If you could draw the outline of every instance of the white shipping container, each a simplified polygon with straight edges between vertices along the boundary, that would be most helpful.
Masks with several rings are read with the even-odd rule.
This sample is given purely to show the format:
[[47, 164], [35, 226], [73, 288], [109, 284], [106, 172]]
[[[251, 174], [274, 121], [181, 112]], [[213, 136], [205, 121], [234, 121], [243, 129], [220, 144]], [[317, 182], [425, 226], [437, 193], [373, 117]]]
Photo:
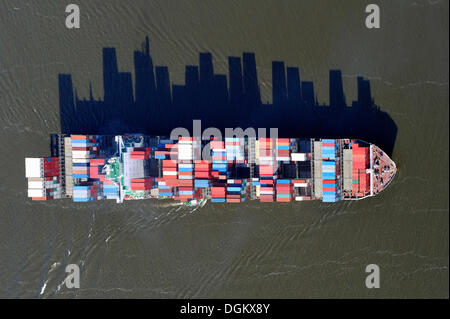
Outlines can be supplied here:
[[297, 201], [303, 201], [304, 199], [304, 197], [302, 196], [296, 196], [295, 199]]
[[28, 181], [28, 188], [31, 189], [35, 189], [44, 188], [44, 182], [42, 181]]
[[180, 163], [179, 166], [179, 168], [192, 168], [194, 167], [193, 164], [184, 164]]
[[277, 157], [277, 159], [276, 157], [277, 161], [282, 161], [289, 162], [290, 161], [290, 157]]
[[292, 161], [305, 161], [307, 160], [306, 153], [291, 153], [291, 157]]
[[75, 157], [86, 156], [90, 155], [90, 152], [88, 151], [72, 151], [72, 157]]
[[90, 160], [85, 158], [73, 158], [72, 161], [74, 163], [89, 163]]
[[41, 197], [45, 196], [45, 190], [43, 189], [28, 189], [28, 197]]
[[27, 178], [32, 177], [42, 177], [43, 175], [43, 170], [41, 169], [43, 166], [43, 158], [26, 158], [25, 160], [26, 176]]
[[217, 152], [226, 152], [226, 149], [224, 148], [214, 148], [216, 149], [212, 149], [212, 151]]
[[89, 198], [90, 196], [89, 192], [88, 194], [84, 193], [73, 192], [73, 197], [76, 198]]
[[183, 180], [189, 180], [194, 179], [194, 176], [192, 175], [182, 175], [178, 176], [178, 179]]
[[308, 185], [308, 183], [294, 183], [294, 187], [307, 187]]
[[175, 171], [163, 171], [163, 175], [171, 175], [172, 176], [177, 175], [177, 172]]
[[335, 173], [336, 169], [337, 168], [333, 165], [322, 165], [322, 171], [325, 172], [331, 173]]

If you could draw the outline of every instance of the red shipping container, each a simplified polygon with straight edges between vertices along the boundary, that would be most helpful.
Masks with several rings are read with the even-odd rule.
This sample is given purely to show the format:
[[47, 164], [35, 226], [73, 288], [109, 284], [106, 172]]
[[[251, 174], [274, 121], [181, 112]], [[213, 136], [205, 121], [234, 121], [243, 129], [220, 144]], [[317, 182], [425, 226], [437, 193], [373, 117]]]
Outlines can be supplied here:
[[211, 141], [210, 144], [210, 149], [224, 149], [225, 147], [225, 145], [223, 141]]
[[131, 182], [134, 183], [140, 183], [145, 182], [149, 183], [147, 182], [152, 182], [152, 178], [135, 178], [131, 179]]
[[166, 182], [166, 186], [171, 187], [177, 187], [179, 184], [177, 179], [172, 179], [174, 180], [167, 180]]
[[71, 137], [73, 139], [84, 139], [82, 140], [86, 139], [89, 139], [89, 136], [87, 135], [80, 135], [72, 134]]
[[268, 195], [261, 195], [260, 198], [260, 202], [273, 202], [274, 200], [274, 198], [272, 196]]
[[163, 167], [175, 167], [177, 166], [177, 162], [169, 159], [167, 160], [163, 160]]
[[209, 164], [210, 162], [211, 161], [201, 160], [194, 160], [194, 163], [197, 164]]
[[207, 172], [200, 172], [196, 171], [194, 174], [195, 178], [204, 178], [209, 179], [210, 177], [210, 173], [206, 171]]
[[180, 186], [193, 186], [194, 184], [193, 180], [178, 180], [179, 187]]
[[131, 190], [138, 191], [143, 191], [147, 189], [144, 184], [138, 184], [132, 183], [131, 186]]
[[208, 170], [210, 169], [210, 165], [208, 164], [195, 164], [195, 170], [197, 171]]
[[143, 155], [131, 155], [130, 157], [131, 159], [144, 160], [145, 158], [145, 156]]
[[165, 180], [176, 180], [177, 178], [177, 176], [175, 175], [163, 175]]
[[277, 156], [282, 157], [288, 157], [290, 155], [290, 151], [288, 150], [277, 150]]
[[93, 164], [99, 165], [102, 164], [105, 164], [105, 159], [99, 158], [94, 158], [90, 159], [91, 166]]

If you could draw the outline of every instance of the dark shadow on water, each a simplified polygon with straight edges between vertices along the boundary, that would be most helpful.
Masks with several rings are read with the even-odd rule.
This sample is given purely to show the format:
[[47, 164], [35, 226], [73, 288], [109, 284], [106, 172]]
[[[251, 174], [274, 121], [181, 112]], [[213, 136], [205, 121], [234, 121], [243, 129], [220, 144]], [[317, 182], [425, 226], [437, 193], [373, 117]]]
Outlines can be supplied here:
[[357, 100], [348, 104], [343, 89], [341, 70], [330, 70], [329, 76], [330, 86], [329, 96], [331, 105], [318, 104], [312, 82], [301, 81], [301, 75], [297, 67], [286, 67], [283, 61], [272, 62], [273, 104], [262, 103], [258, 79], [254, 53], [243, 53], [242, 57], [228, 57], [228, 76], [214, 73], [213, 58], [211, 53], [200, 53], [198, 66], [188, 65], [185, 70], [185, 85], [171, 84], [167, 66], [154, 66], [150, 52], [148, 37], [140, 50], [134, 52], [134, 64], [135, 70], [134, 87], [131, 73], [118, 71], [115, 48], [103, 48], [104, 99], [94, 100], [91, 88], [89, 98], [79, 98], [73, 87], [71, 74], [59, 74], [60, 117], [62, 134], [112, 134], [141, 133], [149, 135], [169, 135], [172, 129], [180, 126], [192, 130], [192, 119], [201, 119], [202, 129], [209, 127], [216, 127], [222, 130], [227, 127], [278, 128], [279, 137], [358, 138], [378, 145], [391, 156], [397, 133], [397, 127], [392, 118], [375, 104], [371, 93], [370, 82], [362, 77], [357, 77]]

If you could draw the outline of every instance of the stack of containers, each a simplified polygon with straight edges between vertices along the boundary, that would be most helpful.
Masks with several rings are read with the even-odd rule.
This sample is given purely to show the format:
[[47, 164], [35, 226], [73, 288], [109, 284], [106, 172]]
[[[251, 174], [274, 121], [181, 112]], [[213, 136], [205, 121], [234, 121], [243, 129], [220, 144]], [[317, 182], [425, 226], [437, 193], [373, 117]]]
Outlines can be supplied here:
[[167, 150], [165, 145], [163, 144], [159, 144], [157, 150], [155, 150], [154, 155], [155, 159], [162, 160], [171, 158], [170, 157], [170, 151]]
[[212, 177], [216, 178], [220, 180], [226, 180], [228, 171], [228, 164], [226, 159], [226, 155], [225, 142], [215, 140], [210, 142], [211, 147], [212, 165], [212, 174], [211, 172]]
[[103, 194], [106, 198], [107, 199], [117, 199], [118, 197], [118, 189], [116, 185], [111, 181], [107, 180], [104, 180], [103, 183]]
[[336, 140], [334, 139], [322, 139], [322, 158], [326, 158], [334, 160], [336, 159]]
[[132, 191], [147, 191], [151, 189], [153, 184], [153, 180], [151, 177], [147, 177], [145, 178], [132, 178], [130, 187]]
[[142, 160], [151, 158], [150, 157], [152, 152], [152, 148], [151, 147], [147, 147], [145, 148], [134, 148], [133, 151], [130, 152], [130, 158], [133, 159], [137, 159]]
[[277, 150], [276, 157], [277, 161], [289, 162], [290, 160], [290, 139], [288, 138], [278, 138], [277, 141], [277, 147], [276, 145]]
[[224, 183], [218, 183], [211, 187], [211, 197], [212, 197], [211, 201], [214, 202], [226, 202], [226, 184]]
[[178, 144], [173, 144], [176, 142], [173, 140], [160, 140], [159, 145], [158, 143], [157, 148], [154, 153], [154, 158], [157, 159], [162, 160], [169, 159], [176, 160], [177, 158], [177, 152]]
[[353, 194], [362, 197], [366, 191], [370, 190], [370, 175], [366, 173], [366, 170], [369, 166], [369, 147], [361, 147], [355, 140], [352, 144], [352, 181], [353, 179], [352, 190]]
[[360, 181], [359, 187], [359, 191], [358, 196], [364, 196], [365, 194], [366, 193], [370, 191], [370, 175], [364, 171], [361, 171], [359, 174], [359, 183]]
[[259, 148], [259, 153], [258, 151], [259, 157], [259, 162], [263, 164], [273, 164], [274, 162], [273, 153], [273, 149], [274, 145], [272, 139], [270, 138], [262, 138], [258, 140]]
[[228, 163], [233, 162], [240, 163], [244, 163], [245, 159], [245, 149], [243, 143], [241, 143], [241, 139], [236, 137], [226, 137], [225, 140], [226, 159]]
[[89, 177], [92, 179], [99, 179], [100, 181], [104, 181], [105, 179], [105, 175], [100, 173], [101, 165], [102, 167], [105, 163], [105, 159], [97, 158], [92, 158], [90, 159], [89, 168]]
[[195, 192], [193, 187], [191, 186], [180, 186], [178, 189], [178, 199], [182, 201], [187, 201], [193, 199], [195, 196]]
[[292, 184], [290, 179], [279, 179], [275, 182], [277, 182], [276, 187], [276, 198], [277, 202], [291, 202], [293, 199], [293, 189]]
[[90, 141], [89, 136], [85, 135], [71, 135], [72, 143], [72, 175], [74, 179], [85, 179], [89, 178], [89, 165], [91, 154], [91, 150], [92, 144]]
[[337, 195], [336, 170], [336, 140], [332, 139], [322, 139], [322, 185], [323, 195], [322, 202], [335, 202], [338, 200]]
[[209, 186], [209, 180], [211, 176], [211, 166], [209, 162], [208, 161], [200, 160], [196, 160], [194, 161], [195, 167], [194, 175], [195, 179], [195, 187], [198, 188], [205, 188]]
[[193, 184], [194, 176], [194, 165], [192, 160], [188, 161], [189, 160], [181, 160], [178, 165], [178, 177], [180, 181], [188, 181], [190, 184], [180, 183], [178, 189], [179, 199], [183, 201], [187, 201], [194, 198], [194, 188]]
[[28, 179], [28, 197], [30, 197], [34, 200], [47, 200], [61, 198], [61, 189], [59, 181], [59, 157], [49, 157], [45, 158], [25, 158], [26, 176]]
[[179, 161], [178, 166], [178, 178], [181, 180], [193, 180], [194, 178], [194, 164], [192, 164], [192, 161]]
[[226, 201], [232, 203], [237, 203], [241, 202], [244, 197], [245, 199], [245, 193], [243, 193], [243, 187], [244, 185], [242, 180], [234, 179], [229, 179], [227, 182], [227, 188]]
[[178, 160], [183, 161], [192, 161], [193, 159], [193, 138], [191, 137], [179, 137], [178, 144]]
[[172, 197], [174, 196], [173, 187], [167, 186], [165, 181], [159, 181], [158, 184], [158, 195], [161, 197]]
[[[304, 179], [293, 179], [292, 181], [294, 188], [306, 188], [310, 187], [310, 183], [309, 183]], [[297, 201], [311, 200], [312, 199], [311, 196], [296, 196], [295, 199]]]
[[262, 138], [258, 140], [259, 144], [259, 161], [260, 191], [260, 202], [273, 202], [275, 194], [274, 187], [274, 176], [276, 176], [276, 170], [277, 170], [273, 155], [273, 140], [270, 138]]
[[202, 141], [201, 137], [192, 137], [193, 155], [193, 160], [201, 160], [202, 158]]
[[163, 179], [170, 185], [166, 185], [171, 187], [178, 186], [178, 183], [176, 183], [177, 179], [177, 162], [169, 159], [167, 160], [163, 160]]
[[274, 200], [274, 193], [275, 195], [274, 188], [274, 182], [273, 178], [261, 177], [260, 180], [260, 202], [273, 202]]
[[177, 172], [177, 162], [173, 160], [167, 159], [162, 161], [163, 167], [163, 180], [165, 181], [166, 185], [166, 186], [173, 187], [177, 187], [178, 185]]
[[335, 161], [328, 161], [324, 160], [322, 163], [322, 178], [323, 202], [335, 202], [337, 199], [337, 194], [336, 171], [336, 165]]
[[102, 199], [101, 192], [101, 185], [97, 182], [95, 182], [90, 185], [75, 185], [73, 188], [73, 201], [76, 202], [87, 202]]

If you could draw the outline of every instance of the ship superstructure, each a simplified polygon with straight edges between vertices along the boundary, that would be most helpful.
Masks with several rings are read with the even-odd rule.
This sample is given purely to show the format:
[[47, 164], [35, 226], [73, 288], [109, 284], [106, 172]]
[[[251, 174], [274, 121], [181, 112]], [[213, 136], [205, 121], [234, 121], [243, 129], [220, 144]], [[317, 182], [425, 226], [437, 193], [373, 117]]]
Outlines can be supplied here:
[[26, 158], [26, 176], [28, 180], [28, 196], [35, 200], [45, 200], [69, 198], [76, 202], [87, 202], [112, 198], [121, 204], [124, 200], [132, 200], [153, 198], [178, 200], [188, 204], [204, 202], [209, 199], [213, 202], [237, 203], [252, 200], [263, 202], [287, 202], [319, 199], [325, 202], [336, 202], [342, 200], [357, 200], [376, 195], [388, 185], [396, 174], [396, 164], [376, 145], [355, 139], [322, 139], [227, 137], [220, 139], [214, 138], [206, 141], [196, 137], [180, 137], [173, 139], [157, 136], [147, 136], [138, 134], [122, 135], [74, 135], [54, 134], [51, 138], [52, 157], [36, 158]]

